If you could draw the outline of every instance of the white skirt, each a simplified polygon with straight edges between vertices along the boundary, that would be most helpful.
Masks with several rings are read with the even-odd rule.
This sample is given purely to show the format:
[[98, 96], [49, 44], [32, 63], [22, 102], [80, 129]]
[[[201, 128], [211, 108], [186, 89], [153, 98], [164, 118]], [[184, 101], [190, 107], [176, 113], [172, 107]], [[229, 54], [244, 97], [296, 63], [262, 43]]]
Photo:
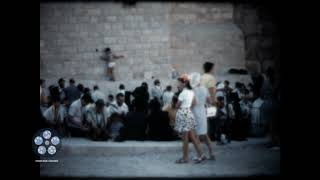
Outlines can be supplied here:
[[206, 135], [207, 133], [207, 128], [208, 130], [207, 124], [206, 109], [203, 105], [203, 107], [196, 106], [192, 109], [193, 115], [194, 113], [195, 120], [197, 123], [196, 130], [195, 128], [197, 135]]

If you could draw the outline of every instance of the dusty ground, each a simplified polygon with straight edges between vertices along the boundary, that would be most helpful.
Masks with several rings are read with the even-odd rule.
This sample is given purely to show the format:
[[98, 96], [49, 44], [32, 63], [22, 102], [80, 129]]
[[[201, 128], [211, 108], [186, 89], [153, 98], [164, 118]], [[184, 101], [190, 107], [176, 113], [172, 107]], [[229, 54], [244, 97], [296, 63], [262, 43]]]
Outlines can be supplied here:
[[[211, 161], [207, 160], [200, 164], [195, 164], [191, 162], [187, 164], [175, 164], [174, 161], [182, 156], [180, 141], [174, 142], [153, 142], [147, 141], [143, 142], [129, 141], [120, 143], [108, 142], [94, 142], [84, 139], [71, 138], [69, 139], [63, 139], [63, 147], [58, 155], [53, 158], [59, 162], [41, 163], [40, 175], [45, 176], [57, 176], [80, 177], [196, 177], [239, 176], [272, 175], [276, 175], [280, 174], [280, 150], [267, 149], [264, 145], [268, 141], [264, 138], [258, 139], [256, 138], [241, 142], [232, 141], [230, 145], [220, 146], [214, 145], [217, 161]], [[190, 158], [194, 156], [195, 152], [191, 143], [190, 146]]]

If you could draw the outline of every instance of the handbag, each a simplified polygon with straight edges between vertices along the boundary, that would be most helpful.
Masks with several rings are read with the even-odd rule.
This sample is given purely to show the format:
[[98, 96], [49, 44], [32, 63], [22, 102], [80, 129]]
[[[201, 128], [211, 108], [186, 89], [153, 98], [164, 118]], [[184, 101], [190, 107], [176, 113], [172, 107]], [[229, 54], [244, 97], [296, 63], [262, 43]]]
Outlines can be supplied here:
[[217, 108], [214, 106], [210, 106], [212, 107], [207, 107], [206, 110], [206, 114], [207, 118], [215, 117], [217, 112]]

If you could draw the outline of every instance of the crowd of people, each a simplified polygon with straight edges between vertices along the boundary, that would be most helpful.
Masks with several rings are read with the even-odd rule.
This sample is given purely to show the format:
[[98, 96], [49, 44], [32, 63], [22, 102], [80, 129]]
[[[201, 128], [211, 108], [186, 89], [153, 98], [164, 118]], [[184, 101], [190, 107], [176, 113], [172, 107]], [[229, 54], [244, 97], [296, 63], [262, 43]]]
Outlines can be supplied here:
[[[213, 139], [220, 146], [235, 140], [246, 140], [252, 128], [251, 120], [253, 115], [252, 107], [255, 102], [264, 102], [264, 117], [268, 119], [270, 126], [266, 126], [271, 134], [272, 146], [279, 145], [278, 120], [276, 115], [278, 110], [279, 93], [272, 68], [268, 69], [265, 78], [261, 75], [252, 75], [252, 83], [246, 85], [237, 81], [232, 89], [229, 81], [217, 82], [213, 74], [214, 64], [206, 61], [203, 66], [204, 73], [183, 74], [178, 79], [179, 84], [176, 91], [169, 85], [163, 90], [160, 80], [156, 79], [149, 92], [148, 84], [144, 82], [132, 91], [127, 91], [122, 83], [114, 97], [113, 93], [106, 96], [96, 85], [91, 89], [80, 84], [76, 85], [75, 80], [70, 78], [68, 87], [66, 87], [64, 78], [59, 79], [56, 85], [46, 86], [45, 80], [40, 79], [40, 114], [44, 127], [50, 127], [59, 132], [62, 136], [87, 137], [93, 140], [111, 140], [115, 141], [134, 140], [148, 140], [165, 141], [182, 139], [183, 145], [183, 157], [175, 163], [188, 163], [188, 145], [190, 141], [194, 144], [198, 157], [194, 159], [197, 163], [207, 159], [215, 159], [212, 143]], [[212, 117], [207, 117], [206, 107], [216, 107], [216, 115]], [[205, 143], [209, 151], [209, 156], [205, 157], [201, 146], [201, 142]]]

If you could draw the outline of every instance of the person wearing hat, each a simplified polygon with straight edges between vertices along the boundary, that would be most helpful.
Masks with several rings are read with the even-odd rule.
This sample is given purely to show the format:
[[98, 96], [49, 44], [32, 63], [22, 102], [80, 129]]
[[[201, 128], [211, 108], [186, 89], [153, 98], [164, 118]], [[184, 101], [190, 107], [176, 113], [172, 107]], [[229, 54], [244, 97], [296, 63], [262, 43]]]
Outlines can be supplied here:
[[114, 72], [114, 68], [116, 64], [115, 61], [117, 59], [124, 58], [124, 56], [123, 55], [119, 55], [119, 56], [114, 54], [108, 46], [104, 51], [104, 55], [100, 57], [102, 58], [101, 59], [107, 62], [107, 76], [108, 76], [110, 81], [115, 81]]
[[200, 86], [200, 81], [201, 77], [200, 73], [193, 73], [190, 75], [191, 79], [190, 83], [193, 89], [194, 95], [195, 93], [196, 104], [192, 107], [192, 111], [194, 115], [195, 119], [197, 123], [196, 129], [195, 129], [200, 141], [204, 141], [208, 148], [209, 152], [209, 159], [214, 161], [215, 157], [213, 154], [213, 150], [211, 146], [211, 141], [207, 133], [208, 126], [207, 124], [206, 107], [206, 103], [211, 104], [211, 100], [210, 95], [207, 88], [201, 85]]
[[177, 160], [176, 163], [188, 163], [189, 159], [188, 154], [188, 150], [189, 138], [190, 138], [195, 147], [195, 148], [197, 152], [198, 158], [195, 159], [195, 162], [198, 163], [202, 162], [207, 157], [205, 157], [198, 138], [196, 136], [195, 129], [197, 124], [191, 109], [196, 103], [195, 96], [194, 98], [194, 93], [190, 84], [190, 79], [188, 75], [186, 74], [182, 74], [178, 79], [179, 85], [178, 83], [179, 89], [183, 89], [182, 90], [178, 97], [178, 101], [176, 105], [177, 109], [176, 119], [174, 128], [179, 134], [182, 139], [183, 143], [183, 156], [182, 158]]
[[107, 132], [108, 114], [107, 109], [105, 106], [104, 100], [100, 99], [98, 99], [95, 103], [95, 104], [89, 107], [86, 113], [86, 120], [89, 124], [90, 129], [89, 133], [90, 137], [94, 140], [103, 140], [107, 139]]

